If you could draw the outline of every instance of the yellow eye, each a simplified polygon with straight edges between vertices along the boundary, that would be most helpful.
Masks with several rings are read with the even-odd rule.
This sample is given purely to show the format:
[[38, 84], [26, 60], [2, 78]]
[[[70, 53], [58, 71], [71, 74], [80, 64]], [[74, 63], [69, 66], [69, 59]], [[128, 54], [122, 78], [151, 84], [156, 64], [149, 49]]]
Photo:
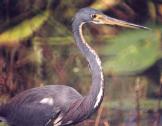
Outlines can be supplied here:
[[98, 16], [96, 14], [92, 14], [91, 16], [92, 18], [96, 18]]

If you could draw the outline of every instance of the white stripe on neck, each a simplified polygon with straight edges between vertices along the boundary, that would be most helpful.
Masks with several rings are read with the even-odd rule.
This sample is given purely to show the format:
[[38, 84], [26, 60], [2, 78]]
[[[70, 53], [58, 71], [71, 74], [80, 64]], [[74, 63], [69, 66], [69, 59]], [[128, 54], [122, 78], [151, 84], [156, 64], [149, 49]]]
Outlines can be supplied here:
[[97, 64], [101, 72], [100, 76], [101, 80], [99, 84], [100, 85], [100, 89], [98, 94], [96, 98], [96, 102], [95, 103], [94, 108], [98, 107], [99, 104], [103, 96], [103, 90], [104, 86], [103, 88], [103, 82], [104, 80], [102, 71], [101, 62], [100, 58], [98, 56], [94, 50], [86, 43], [82, 33], [82, 27], [84, 23], [81, 23], [79, 27], [79, 31], [81, 38], [82, 41], [93, 55], [95, 56]]

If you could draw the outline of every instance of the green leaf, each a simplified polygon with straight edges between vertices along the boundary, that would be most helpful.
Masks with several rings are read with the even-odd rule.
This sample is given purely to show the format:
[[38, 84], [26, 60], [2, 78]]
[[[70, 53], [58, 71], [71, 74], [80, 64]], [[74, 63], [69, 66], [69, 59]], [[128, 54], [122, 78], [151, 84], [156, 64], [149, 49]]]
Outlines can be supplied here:
[[141, 71], [145, 70], [156, 62], [161, 56], [160, 46], [160, 42], [159, 35], [161, 34], [160, 31], [150, 31], [137, 30], [133, 31], [125, 32], [124, 33], [117, 36], [113, 39], [110, 40], [110, 43], [103, 49], [102, 47], [101, 54], [106, 55], [109, 57], [103, 64], [104, 69], [106, 73], [110, 74], [134, 74]]
[[47, 11], [46, 11], [42, 13], [37, 15], [30, 19], [25, 20], [18, 25], [15, 26], [0, 34], [0, 45], [4, 44], [5, 45], [13, 44], [18, 43], [23, 40], [29, 37], [42, 26], [43, 23], [47, 20], [49, 16], [49, 12]]
[[44, 37], [40, 38], [42, 37], [35, 37], [33, 41], [38, 42], [36, 43], [41, 43], [42, 41], [42, 44], [45, 40], [49, 45], [61, 45], [59, 46], [63, 45], [67, 45], [75, 43], [74, 42], [74, 40], [72, 36], [67, 36], [63, 37], [57, 36], [59, 37], [48, 37], [42, 38]]
[[[47, 37], [36, 37], [32, 40], [35, 42], [36, 44], [36, 42], [41, 44], [42, 43], [45, 41], [50, 45], [61, 45], [59, 46], [63, 45], [62, 46], [66, 45], [75, 44], [75, 41], [72, 35], [71, 36], [67, 35], [68, 36], [61, 36]], [[85, 35], [86, 40], [90, 42], [92, 41], [90, 37], [86, 36]]]

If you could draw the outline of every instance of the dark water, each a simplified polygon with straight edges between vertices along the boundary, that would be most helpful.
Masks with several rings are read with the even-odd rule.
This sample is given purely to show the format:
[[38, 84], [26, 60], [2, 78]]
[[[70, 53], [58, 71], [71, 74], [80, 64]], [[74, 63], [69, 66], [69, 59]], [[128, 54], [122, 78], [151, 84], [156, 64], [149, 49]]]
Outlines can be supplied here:
[[146, 110], [148, 111], [143, 110], [139, 112], [132, 110], [127, 111], [119, 110], [111, 110], [108, 116], [109, 116], [108, 118], [110, 126], [162, 126], [162, 113], [153, 111], [154, 110]]
[[[160, 112], [156, 112], [152, 110], [141, 110], [139, 114], [136, 110], [120, 110], [115, 109], [111, 110], [104, 110], [102, 113], [100, 121], [98, 126], [162, 126], [162, 111]], [[92, 120], [85, 121], [85, 122], [78, 125], [76, 126], [95, 126], [96, 119], [92, 119]]]

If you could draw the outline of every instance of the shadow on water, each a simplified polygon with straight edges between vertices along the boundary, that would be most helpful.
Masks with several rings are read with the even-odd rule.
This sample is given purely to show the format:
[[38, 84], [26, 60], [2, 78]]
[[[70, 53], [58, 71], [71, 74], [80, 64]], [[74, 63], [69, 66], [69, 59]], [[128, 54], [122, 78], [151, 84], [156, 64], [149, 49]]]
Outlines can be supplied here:
[[[140, 117], [138, 117], [136, 110], [128, 110], [112, 109], [107, 111], [104, 107], [104, 109], [101, 119], [100, 119], [98, 124], [96, 125], [97, 118], [93, 120], [88, 120], [82, 123], [77, 125], [78, 126], [162, 126], [162, 110], [161, 110], [158, 112], [156, 112], [152, 110], [141, 110], [140, 113]], [[160, 124], [158, 121], [159, 113], [160, 115]], [[106, 111], [106, 115], [105, 113]]]
[[[154, 110], [140, 111], [140, 117], [138, 117], [138, 115], [136, 111], [132, 110], [128, 111], [129, 110], [117, 110], [113, 109], [115, 110], [110, 110], [110, 112], [108, 116], [109, 116], [109, 122], [110, 126], [162, 126], [162, 111], [160, 112], [161, 111], [157, 112], [152, 111]], [[160, 114], [160, 124], [158, 124], [158, 114]]]

